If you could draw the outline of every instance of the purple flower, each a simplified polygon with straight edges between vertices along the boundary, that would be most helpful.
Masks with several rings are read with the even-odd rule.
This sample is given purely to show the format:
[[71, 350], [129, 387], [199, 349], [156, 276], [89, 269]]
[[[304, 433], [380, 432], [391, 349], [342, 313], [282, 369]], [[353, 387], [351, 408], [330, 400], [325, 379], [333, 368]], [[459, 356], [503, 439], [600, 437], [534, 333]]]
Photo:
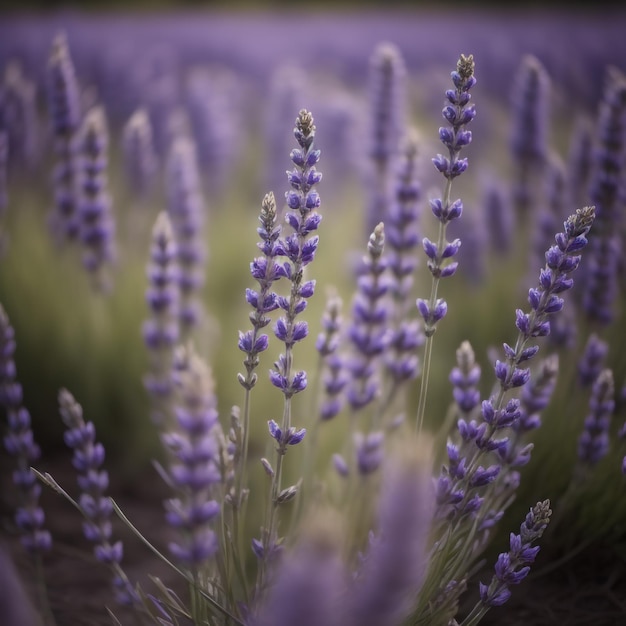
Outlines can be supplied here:
[[485, 208], [485, 223], [489, 240], [489, 245], [490, 249], [500, 256], [504, 256], [510, 252], [513, 240], [514, 224], [514, 218], [511, 206], [507, 199], [502, 187], [492, 184], [485, 191], [483, 203]]
[[457, 364], [451, 372], [449, 378], [454, 387], [453, 392], [453, 396], [462, 417], [467, 418], [480, 402], [480, 393], [477, 387], [480, 380], [481, 372], [480, 366], [476, 363], [474, 352], [469, 342], [464, 341], [456, 352]]
[[393, 44], [382, 43], [377, 46], [370, 60], [368, 95], [369, 109], [369, 143], [368, 154], [370, 161], [367, 171], [368, 204], [366, 226], [367, 232], [371, 233], [379, 222], [387, 222], [390, 203], [390, 183], [391, 165], [399, 149], [399, 143], [405, 127], [405, 96], [406, 69], [401, 53]]
[[105, 455], [103, 446], [96, 441], [96, 433], [93, 423], [84, 421], [81, 407], [69, 391], [62, 389], [59, 393], [59, 410], [66, 429], [64, 439], [67, 446], [73, 450], [72, 464], [79, 475], [77, 479], [81, 492], [78, 502], [80, 509], [86, 520], [83, 524], [83, 532], [86, 538], [94, 544], [94, 553], [97, 559], [110, 567], [114, 576], [113, 585], [118, 603], [125, 605], [132, 605], [141, 601], [120, 566], [123, 554], [122, 541], [112, 542], [112, 531], [111, 516], [113, 512], [111, 501], [105, 494], [109, 484], [108, 473], [102, 469]]
[[536, 198], [533, 190], [541, 173], [541, 169], [547, 157], [547, 140], [549, 116], [550, 79], [540, 61], [532, 55], [525, 55], [522, 61], [514, 82], [511, 98], [512, 103], [511, 150], [515, 164], [515, 179], [513, 193], [515, 209], [518, 215], [526, 212], [534, 205]]
[[269, 344], [267, 334], [258, 334], [260, 330], [268, 325], [271, 320], [267, 314], [279, 307], [277, 296], [272, 290], [272, 285], [279, 277], [275, 260], [280, 232], [280, 227], [276, 225], [277, 210], [273, 193], [269, 192], [263, 199], [259, 221], [261, 225], [257, 230], [261, 240], [257, 245], [261, 250], [264, 256], [256, 258], [251, 264], [251, 274], [257, 281], [259, 285], [259, 291], [248, 289], [246, 293], [246, 299], [253, 309], [250, 315], [253, 329], [244, 333], [240, 333], [239, 349], [246, 353], [244, 364], [246, 368], [246, 376], [239, 374], [238, 379], [241, 385], [249, 390], [256, 384], [257, 378], [254, 372], [259, 363], [258, 354], [266, 350]]
[[173, 350], [179, 338], [178, 308], [179, 296], [177, 257], [176, 246], [170, 220], [164, 211], [158, 217], [154, 226], [152, 236], [151, 259], [147, 269], [149, 284], [145, 297], [152, 316], [143, 324], [143, 336], [150, 355], [150, 370], [143, 383], [154, 400], [152, 416], [155, 423], [162, 424], [169, 410], [167, 404], [172, 389], [171, 376]]
[[604, 325], [609, 324], [614, 318], [613, 307], [618, 294], [622, 244], [620, 232], [623, 224], [622, 215], [625, 204], [622, 179], [625, 171], [626, 103], [626, 76], [612, 69], [607, 76], [607, 83], [597, 120], [596, 137], [597, 146], [593, 154], [593, 165], [589, 187], [589, 197], [596, 207], [597, 217], [593, 236], [590, 241], [589, 264], [585, 273], [583, 308], [591, 321]]
[[17, 466], [13, 473], [13, 482], [19, 493], [19, 502], [15, 517], [16, 523], [22, 534], [21, 542], [25, 549], [32, 553], [44, 552], [50, 549], [52, 542], [50, 534], [44, 527], [45, 519], [44, 511], [39, 505], [41, 487], [30, 467], [40, 458], [40, 449], [35, 441], [29, 412], [22, 405], [22, 387], [16, 379], [16, 368], [14, 358], [15, 346], [14, 330], [4, 309], [0, 305], [0, 403], [6, 411], [8, 429], [4, 439], [4, 446], [8, 453], [15, 458]]
[[115, 257], [114, 240], [115, 227], [111, 201], [107, 188], [108, 142], [108, 134], [103, 107], [95, 107], [87, 113], [81, 126], [78, 141], [78, 169], [77, 176], [80, 190], [77, 207], [77, 217], [79, 221], [79, 235], [84, 248], [83, 263], [85, 267], [94, 277], [97, 287], [105, 290], [111, 287], [103, 273], [105, 266], [113, 262]]
[[591, 466], [595, 465], [607, 454], [609, 447], [609, 429], [615, 406], [613, 374], [610, 369], [604, 369], [599, 374], [593, 384], [589, 405], [590, 411], [584, 422], [584, 429], [578, 440], [578, 458], [583, 464]]
[[8, 151], [9, 147], [7, 131], [0, 130], [0, 216], [4, 215], [8, 202], [8, 186], [7, 175], [9, 156]]
[[196, 326], [201, 322], [202, 308], [198, 293], [204, 283], [204, 275], [203, 266], [206, 254], [202, 229], [205, 209], [201, 191], [194, 144], [190, 138], [180, 135], [173, 142], [168, 155], [166, 174], [166, 182], [168, 202], [168, 212], [176, 241], [178, 265], [179, 270], [178, 279], [180, 291], [179, 317], [183, 338]]
[[368, 256], [363, 258], [363, 266], [358, 279], [358, 290], [353, 300], [352, 309], [352, 323], [348, 329], [348, 335], [353, 347], [353, 355], [348, 367], [352, 378], [347, 393], [348, 402], [353, 410], [360, 410], [374, 400], [379, 390], [380, 382], [376, 376], [376, 361], [384, 352], [388, 345], [389, 337], [386, 327], [388, 308], [384, 300], [388, 285], [383, 275], [387, 266], [386, 260], [382, 257], [385, 241], [384, 225], [380, 222], [370, 236], [368, 244]]
[[342, 404], [341, 393], [348, 382], [348, 378], [343, 358], [337, 351], [339, 344], [339, 335], [342, 325], [341, 310], [342, 302], [340, 297], [334, 292], [328, 295], [326, 307], [322, 319], [322, 331], [318, 336], [316, 348], [322, 360], [322, 380], [324, 395], [320, 409], [320, 419], [325, 420], [333, 419], [341, 410]]
[[351, 626], [376, 626], [401, 623], [411, 609], [424, 580], [427, 566], [427, 543], [432, 519], [434, 496], [432, 487], [425, 465], [414, 460], [404, 466], [399, 464], [388, 467], [384, 475], [384, 483], [378, 508], [378, 535], [371, 545], [346, 599], [347, 619], [341, 623]]
[[[467, 167], [467, 159], [459, 159], [460, 150], [471, 142], [472, 133], [464, 128], [475, 118], [475, 106], [470, 104], [471, 96], [469, 91], [475, 84], [473, 55], [461, 55], [458, 61], [456, 70], [452, 72], [451, 76], [455, 88], [446, 91], [447, 104], [441, 113], [451, 128], [444, 127], [439, 130], [440, 139], [448, 150], [448, 156], [438, 155], [432, 162], [446, 180], [444, 197], [430, 200], [432, 212], [439, 222], [439, 234], [436, 244], [425, 237], [422, 244], [428, 259], [427, 266], [433, 277], [434, 285], [438, 285], [439, 280], [453, 275], [459, 263], [448, 261], [457, 254], [461, 244], [459, 239], [447, 243], [445, 236], [448, 224], [461, 216], [463, 208], [461, 199], [450, 201], [450, 192], [453, 179], [463, 173]], [[417, 304], [420, 314], [424, 320], [426, 337], [431, 337], [434, 333], [438, 323], [446, 314], [447, 306], [444, 300], [436, 298], [437, 289], [433, 288], [430, 300], [418, 299]]]
[[219, 428], [211, 375], [209, 369], [195, 353], [181, 349], [176, 355], [173, 377], [176, 393], [174, 408], [176, 428], [161, 437], [169, 455], [168, 479], [175, 492], [174, 497], [166, 501], [166, 518], [169, 524], [179, 531], [179, 537], [168, 546], [173, 555], [186, 566], [195, 571], [214, 555], [217, 549], [217, 538], [211, 526], [221, 509], [213, 497], [213, 487], [222, 480], [219, 468], [219, 451], [215, 430]]
[[76, 205], [77, 199], [75, 194], [76, 174], [75, 156], [76, 152], [75, 137], [80, 124], [81, 116], [79, 91], [74, 68], [65, 35], [57, 35], [54, 39], [47, 69], [47, 84], [48, 106], [56, 160], [54, 179], [55, 211], [52, 217], [52, 228], [61, 239], [74, 239], [78, 234], [79, 226], [76, 213]]
[[480, 582], [480, 602], [475, 608], [471, 615], [479, 611], [481, 615], [490, 607], [503, 605], [511, 597], [509, 586], [519, 584], [527, 575], [530, 569], [529, 565], [533, 563], [540, 548], [531, 545], [541, 537], [549, 522], [551, 514], [549, 499], [545, 501], [537, 503], [530, 511], [521, 527], [518, 535], [511, 533], [509, 551], [498, 556], [495, 566], [495, 573], [489, 585]]
[[144, 199], [154, 186], [158, 165], [153, 139], [152, 127], [146, 110], [140, 107], [132, 115], [124, 126], [123, 135], [123, 148], [125, 173], [130, 187], [137, 196]]
[[581, 385], [585, 387], [590, 387], [594, 382], [602, 370], [609, 351], [609, 347], [607, 343], [601, 339], [593, 332], [587, 340], [583, 354], [580, 359], [578, 365], [578, 379]]

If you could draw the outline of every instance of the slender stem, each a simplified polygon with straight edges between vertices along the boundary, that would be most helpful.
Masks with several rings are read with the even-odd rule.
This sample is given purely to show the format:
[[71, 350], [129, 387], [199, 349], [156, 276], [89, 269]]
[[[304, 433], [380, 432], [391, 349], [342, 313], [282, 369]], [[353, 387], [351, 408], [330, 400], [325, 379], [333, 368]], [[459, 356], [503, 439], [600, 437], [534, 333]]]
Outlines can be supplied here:
[[34, 562], [36, 571], [37, 589], [37, 593], [39, 601], [39, 606], [43, 615], [44, 624], [47, 626], [56, 626], [56, 621], [50, 605], [44, 571], [42, 556], [38, 553], [34, 555]]

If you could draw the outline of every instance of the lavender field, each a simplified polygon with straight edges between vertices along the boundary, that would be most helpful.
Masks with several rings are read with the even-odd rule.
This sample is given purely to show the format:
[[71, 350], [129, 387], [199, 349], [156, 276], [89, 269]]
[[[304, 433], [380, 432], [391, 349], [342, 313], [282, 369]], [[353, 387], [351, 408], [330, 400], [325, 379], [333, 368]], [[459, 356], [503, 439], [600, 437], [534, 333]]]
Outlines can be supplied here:
[[626, 232], [626, 12], [347, 11], [339, 12], [199, 12], [0, 14], [0, 403], [2, 407], [0, 588], [0, 625], [129, 624], [287, 626], [538, 624], [619, 624], [626, 619], [626, 399], [624, 239]]

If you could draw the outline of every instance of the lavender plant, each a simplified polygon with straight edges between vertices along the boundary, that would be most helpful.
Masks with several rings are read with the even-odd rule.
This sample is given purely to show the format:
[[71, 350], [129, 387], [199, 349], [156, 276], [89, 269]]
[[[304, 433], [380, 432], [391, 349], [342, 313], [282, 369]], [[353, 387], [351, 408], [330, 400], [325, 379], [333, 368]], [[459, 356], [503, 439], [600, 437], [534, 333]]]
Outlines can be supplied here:
[[[423, 429], [434, 334], [448, 307], [438, 295], [440, 280], [455, 273], [460, 240], [447, 241], [447, 228], [464, 210], [461, 200], [452, 201], [451, 184], [468, 166], [459, 153], [473, 138], [466, 126], [476, 115], [468, 93], [475, 83], [473, 57], [461, 55], [443, 113], [448, 125], [438, 132], [449, 153], [432, 160], [445, 179], [442, 197], [429, 203], [438, 223], [437, 241], [422, 239], [432, 280], [430, 297], [408, 306], [418, 264], [415, 256], [419, 197], [414, 136], [389, 150], [400, 149], [394, 190], [385, 219], [372, 229], [348, 324], [341, 317], [341, 297], [331, 291], [315, 348], [319, 359], [319, 384], [308, 385], [309, 372], [302, 370], [309, 327], [304, 314], [317, 287], [309, 266], [318, 255], [320, 159], [313, 116], [303, 108], [296, 119], [283, 226], [273, 192], [263, 198], [257, 231], [259, 254], [249, 266], [256, 287], [245, 290], [251, 328], [238, 334], [244, 369], [237, 378], [243, 390], [243, 407], [233, 406], [224, 420], [209, 366], [186, 340], [188, 286], [199, 292], [198, 262], [202, 260], [197, 175], [188, 171], [189, 142], [174, 142], [169, 167], [171, 179], [169, 211], [158, 216], [152, 235], [146, 297], [150, 317], [142, 327], [150, 366], [144, 383], [151, 396], [151, 413], [164, 446], [164, 462], [157, 466], [168, 487], [164, 518], [171, 532], [168, 554], [149, 542], [108, 496], [108, 474], [103, 468], [105, 451], [72, 395], [63, 389], [58, 398], [81, 494], [75, 500], [48, 474], [37, 475], [73, 503], [86, 520], [83, 527], [97, 560], [110, 567], [116, 602], [134, 611], [137, 623], [225, 626], [322, 626], [476, 625], [489, 609], [506, 603], [514, 586], [526, 578], [551, 515], [549, 500], [536, 504], [498, 557], [488, 582], [473, 583], [474, 573], [520, 483], [522, 468], [530, 462], [534, 436], [555, 387], [559, 359], [551, 355], [531, 370], [530, 363], [539, 350], [534, 340], [550, 334], [555, 314], [561, 311], [595, 216], [592, 206], [570, 215], [545, 254], [538, 285], [528, 291], [529, 310], [516, 312], [517, 339], [494, 364], [494, 388], [484, 399], [481, 365], [468, 340], [461, 343], [450, 378], [454, 403], [438, 434], [448, 437], [440, 472], [432, 478], [431, 444]], [[0, 387], [9, 412], [9, 451], [17, 450], [28, 499], [25, 529], [44, 544], [43, 516], [30, 464], [38, 460], [28, 414], [21, 406], [21, 388], [15, 381], [12, 329], [0, 314], [5, 344]], [[604, 367], [601, 345], [587, 349], [587, 374], [595, 380], [586, 428], [580, 440], [581, 463], [589, 470], [605, 451], [613, 393], [612, 373]], [[186, 596], [155, 578], [156, 592], [151, 594], [132, 582], [122, 568], [122, 545], [113, 539], [113, 511], [179, 577]], [[417, 376], [422, 327], [410, 317], [420, 314], [426, 341], [416, 429], [395, 418], [395, 411], [405, 412], [409, 402], [395, 392]], [[333, 419], [329, 451], [341, 451], [344, 438], [352, 456], [334, 456], [337, 472], [325, 474], [314, 461], [320, 453], [317, 427]], [[281, 393], [282, 417], [266, 415], [251, 401], [264, 381]], [[279, 353], [265, 381], [258, 371], [263, 357], [270, 349], [269, 325]], [[270, 453], [253, 437], [254, 421], [267, 420]], [[292, 446], [304, 447], [301, 475], [291, 482]], [[474, 586], [478, 601], [463, 615], [461, 596]], [[85, 186], [99, 198], [102, 179], [85, 177]], [[341, 430], [344, 406], [352, 419], [348, 434]], [[267, 476], [267, 492], [259, 488], [254, 471]], [[369, 411], [370, 422], [356, 424], [357, 411]], [[99, 173], [100, 157], [94, 159], [88, 173]]]
[[459, 263], [447, 261], [458, 253], [461, 243], [459, 238], [450, 243], [445, 239], [448, 224], [461, 216], [463, 208], [462, 200], [451, 200], [452, 181], [467, 169], [468, 163], [466, 158], [458, 158], [462, 148], [470, 144], [472, 139], [472, 132], [465, 128], [474, 118], [476, 113], [469, 91], [475, 84], [473, 55], [461, 55], [456, 70], [450, 74], [455, 88], [446, 91], [447, 104], [441, 113], [451, 128], [443, 127], [439, 128], [439, 136], [442, 142], [448, 149], [448, 157], [440, 154], [432, 160], [435, 167], [444, 177], [446, 181], [442, 197], [430, 201], [431, 210], [439, 222], [437, 241], [433, 242], [425, 237], [423, 243], [424, 250], [429, 260], [427, 265], [432, 277], [431, 293], [428, 300], [417, 299], [417, 307], [424, 321], [425, 345], [419, 402], [417, 412], [417, 429], [421, 431], [424, 418], [432, 352], [433, 337], [439, 321], [446, 315], [447, 305], [445, 300], [437, 297], [440, 279], [451, 277], [455, 272]]

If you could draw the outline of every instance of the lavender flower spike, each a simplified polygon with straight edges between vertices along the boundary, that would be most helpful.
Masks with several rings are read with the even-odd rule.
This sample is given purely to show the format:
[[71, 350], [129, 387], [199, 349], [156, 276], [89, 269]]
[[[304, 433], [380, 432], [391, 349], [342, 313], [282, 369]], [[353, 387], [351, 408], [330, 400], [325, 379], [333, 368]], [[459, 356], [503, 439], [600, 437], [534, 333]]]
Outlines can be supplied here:
[[174, 381], [177, 392], [175, 406], [176, 429], [163, 435], [162, 440], [170, 455], [169, 479], [175, 490], [175, 496], [166, 502], [167, 522], [181, 533], [179, 539], [169, 545], [170, 550], [178, 560], [195, 572], [217, 551], [217, 539], [211, 525], [221, 509], [213, 497], [213, 488], [221, 479], [218, 461], [219, 452], [218, 443], [213, 431], [218, 425], [218, 415], [216, 411], [212, 377], [206, 364], [194, 353], [181, 348], [177, 352], [174, 367]]
[[550, 78], [538, 58], [527, 54], [523, 59], [514, 83], [512, 97], [513, 114], [511, 144], [511, 150], [515, 163], [516, 179], [513, 191], [514, 204], [518, 218], [532, 208], [535, 201], [533, 190], [537, 183], [537, 179], [547, 158], [547, 138], [549, 114]]
[[114, 510], [111, 501], [105, 494], [109, 484], [108, 473], [101, 468], [105, 457], [105, 451], [102, 445], [96, 441], [96, 433], [93, 423], [84, 421], [81, 407], [69, 391], [64, 389], [59, 392], [59, 407], [61, 416], [66, 429], [64, 436], [65, 443], [73, 450], [72, 464], [78, 473], [78, 482], [81, 492], [78, 502], [80, 509], [86, 520], [83, 524], [83, 531], [86, 539], [94, 543], [94, 553], [97, 560], [109, 566], [113, 574], [113, 586], [118, 604], [129, 606], [140, 602], [137, 594], [120, 566], [123, 554], [122, 541], [112, 542], [112, 531], [111, 516]]
[[496, 376], [500, 382], [500, 401], [506, 391], [512, 388], [521, 386], [527, 382], [529, 375], [528, 369], [518, 367], [533, 357], [538, 352], [538, 346], [527, 346], [530, 340], [538, 337], [547, 336], [550, 332], [550, 316], [563, 308], [564, 301], [559, 295], [573, 286], [574, 280], [568, 276], [578, 267], [581, 257], [579, 253], [587, 244], [586, 236], [592, 226], [595, 216], [595, 207], [586, 207], [578, 210], [564, 222], [564, 232], [555, 235], [556, 244], [545, 253], [546, 265], [540, 272], [538, 287], [529, 289], [528, 300], [531, 306], [531, 313], [525, 313], [518, 309], [516, 313], [516, 325], [519, 331], [518, 339], [514, 347], [504, 344], [506, 362], [497, 361], [495, 366]]
[[347, 617], [343, 624], [351, 626], [379, 626], [383, 624], [400, 624], [411, 609], [424, 580], [427, 563], [427, 545], [433, 510], [434, 496], [428, 468], [428, 461], [423, 457], [424, 450], [420, 450], [421, 459], [411, 458], [404, 464], [392, 465], [386, 468], [385, 477], [378, 509], [379, 522], [377, 535], [368, 552], [346, 600]]
[[150, 355], [150, 370], [144, 380], [144, 385], [153, 399], [152, 420], [162, 426], [169, 412], [168, 403], [172, 392], [171, 371], [173, 359], [173, 350], [179, 338], [178, 309], [179, 294], [177, 278], [178, 274], [176, 246], [170, 220], [165, 212], [159, 215], [153, 228], [151, 254], [151, 258], [147, 270], [149, 281], [146, 297], [151, 316], [143, 325], [143, 336]]
[[399, 50], [393, 44], [383, 43], [378, 45], [371, 58], [369, 76], [369, 107], [370, 140], [369, 155], [372, 169], [368, 169], [369, 203], [366, 221], [368, 235], [380, 221], [387, 222], [390, 202], [390, 182], [391, 166], [399, 148], [400, 139], [405, 126], [406, 72], [404, 61]]
[[110, 198], [107, 188], [107, 159], [108, 134], [103, 107], [95, 107], [88, 112], [80, 129], [79, 148], [80, 165], [78, 175], [80, 193], [78, 203], [79, 234], [84, 247], [83, 265], [94, 277], [96, 286], [105, 290], [111, 286], [103, 273], [105, 266], [113, 262], [115, 256], [114, 241], [114, 221]]
[[624, 224], [623, 215], [626, 204], [623, 180], [626, 168], [626, 77], [613, 67], [607, 77], [607, 84], [598, 115], [596, 134], [597, 145], [593, 153], [593, 163], [588, 195], [596, 207], [597, 218], [591, 243], [582, 302], [584, 310], [590, 320], [601, 325], [608, 325], [615, 317], [615, 307], [619, 286], [619, 274], [622, 249], [621, 232]]
[[448, 156], [438, 155], [432, 162], [446, 180], [443, 198], [430, 200], [431, 210], [440, 223], [437, 243], [424, 238], [423, 247], [428, 259], [428, 267], [433, 277], [433, 287], [430, 300], [417, 300], [418, 310], [424, 319], [426, 336], [430, 338], [434, 333], [438, 322], [445, 316], [447, 309], [445, 301], [437, 298], [437, 288], [439, 280], [453, 275], [459, 263], [447, 261], [458, 253], [461, 243], [459, 238], [450, 243], [446, 241], [445, 236], [448, 224], [462, 215], [463, 206], [460, 199], [451, 202], [451, 189], [452, 181], [466, 170], [468, 165], [467, 159], [458, 158], [462, 148], [470, 144], [472, 139], [472, 133], [465, 128], [475, 117], [475, 106], [469, 104], [471, 97], [469, 91], [475, 84], [473, 55], [461, 56], [457, 64], [457, 70], [451, 73], [455, 89], [445, 92], [448, 103], [441, 113], [451, 128], [441, 127], [439, 131], [439, 138], [448, 150]]
[[375, 365], [376, 361], [384, 352], [388, 344], [390, 336], [386, 329], [386, 323], [389, 313], [384, 297], [390, 285], [385, 280], [384, 273], [388, 265], [383, 255], [385, 240], [384, 223], [379, 223], [370, 236], [368, 244], [368, 255], [363, 258], [363, 269], [358, 280], [358, 291], [353, 300], [353, 322], [347, 331], [354, 348], [354, 356], [350, 364], [352, 380], [347, 393], [348, 402], [353, 410], [359, 410], [371, 403], [379, 393], [380, 381], [377, 377]]
[[589, 403], [590, 412], [585, 420], [584, 429], [579, 438], [578, 445], [578, 454], [579, 460], [582, 464], [590, 466], [596, 465], [607, 453], [609, 448], [609, 429], [615, 406], [613, 372], [609, 369], [603, 369], [594, 382]]
[[57, 160], [54, 171], [55, 212], [52, 216], [51, 223], [54, 232], [62, 239], [74, 239], [78, 234], [78, 222], [76, 213], [75, 176], [75, 135], [79, 127], [81, 116], [79, 91], [74, 68], [65, 35], [58, 35], [54, 40], [47, 70], [48, 103], [55, 154]]
[[34, 439], [30, 415], [22, 403], [22, 387], [16, 379], [16, 368], [14, 358], [15, 347], [14, 330], [4, 309], [0, 304], [0, 403], [7, 413], [8, 431], [4, 439], [4, 446], [8, 453], [16, 459], [17, 467], [13, 474], [13, 482], [19, 490], [20, 500], [15, 519], [17, 525], [22, 533], [21, 542], [25, 549], [34, 554], [49, 550], [52, 542], [50, 534], [44, 527], [45, 515], [38, 503], [42, 489], [30, 467], [40, 456], [40, 449]]
[[152, 127], [146, 109], [140, 108], [133, 113], [126, 124], [123, 131], [123, 141], [125, 168], [127, 178], [132, 190], [141, 198], [145, 197], [153, 187], [157, 170], [157, 159], [153, 141]]
[[539, 546], [532, 546], [543, 534], [549, 522], [551, 514], [550, 501], [539, 502], [531, 509], [520, 528], [520, 534], [510, 534], [510, 548], [508, 552], [499, 554], [495, 567], [495, 574], [489, 585], [480, 582], [480, 602], [463, 622], [464, 625], [469, 626], [477, 623], [490, 607], [502, 605], [510, 598], [511, 593], [509, 587], [520, 583], [527, 575], [539, 551]]
[[174, 140], [168, 156], [166, 180], [167, 184], [168, 210], [176, 240], [179, 271], [178, 279], [180, 290], [179, 317], [183, 337], [201, 321], [202, 309], [198, 294], [204, 282], [203, 264], [206, 256], [202, 230], [204, 219], [205, 206], [200, 187], [195, 145], [190, 138], [180, 136]]

